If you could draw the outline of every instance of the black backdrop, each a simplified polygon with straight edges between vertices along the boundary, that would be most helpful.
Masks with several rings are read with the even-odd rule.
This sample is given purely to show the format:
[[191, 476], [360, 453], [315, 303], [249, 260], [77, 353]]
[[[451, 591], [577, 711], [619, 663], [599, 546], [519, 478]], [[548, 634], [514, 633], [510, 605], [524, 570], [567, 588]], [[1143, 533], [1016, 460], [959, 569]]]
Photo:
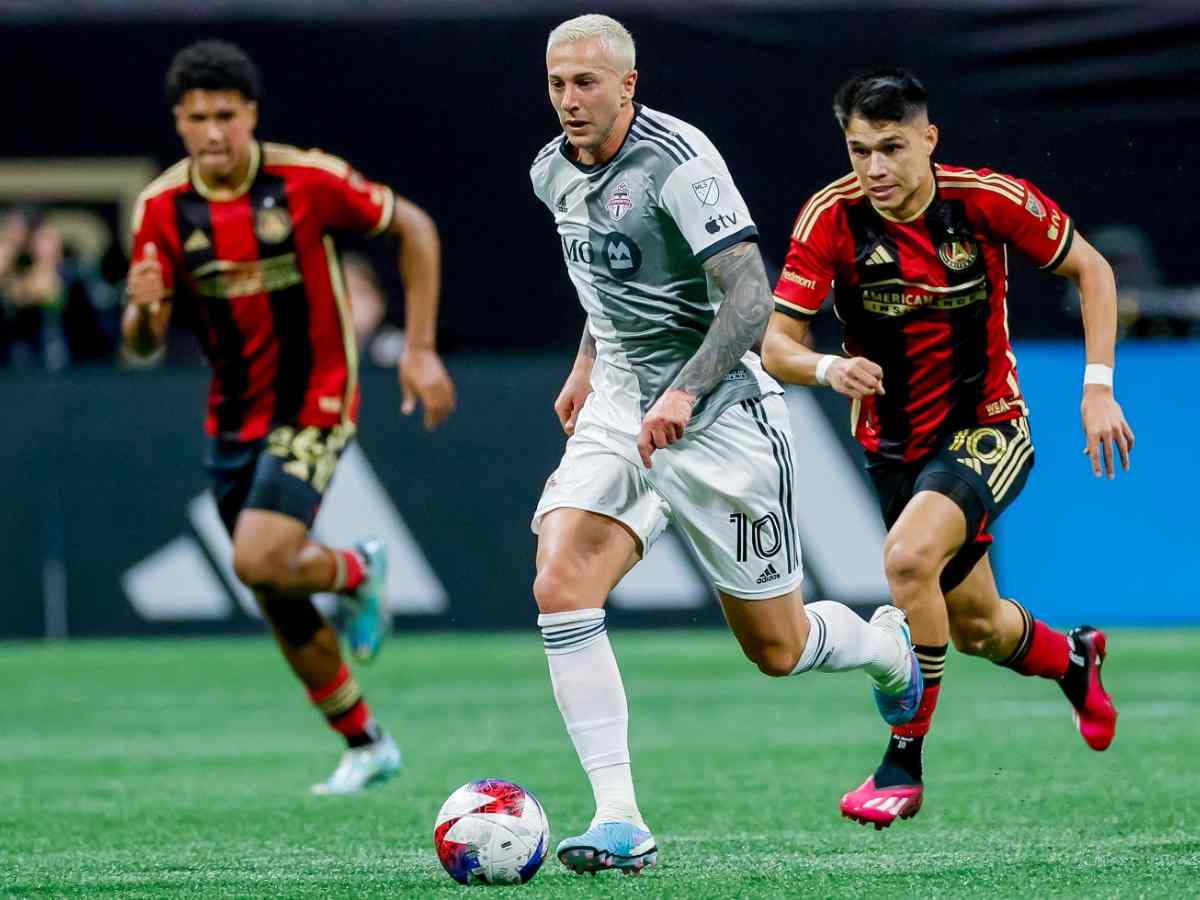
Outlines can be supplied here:
[[[789, 8], [788, 4], [697, 5], [663, 2], [614, 6], [639, 43], [640, 99], [702, 127], [723, 152], [759, 224], [768, 261], [779, 262], [794, 212], [809, 194], [849, 169], [828, 106], [837, 83], [864, 67], [885, 63], [909, 64], [926, 80], [942, 130], [941, 160], [975, 166], [988, 165], [1035, 180], [1075, 216], [1083, 232], [1111, 223], [1133, 223], [1148, 231], [1168, 282], [1200, 282], [1191, 224], [1200, 194], [1192, 178], [1200, 129], [1200, 14], [1195, 3], [959, 3], [939, 9], [902, 3]], [[279, 19], [199, 19], [196, 11], [174, 22], [170, 11], [148, 18], [145, 4], [91, 5], [121, 20], [88, 20], [87, 3], [76, 4], [69, 22], [40, 6], [0, 26], [0, 76], [6, 86], [4, 156], [151, 156], [168, 165], [181, 154], [162, 95], [162, 75], [173, 51], [197, 37], [221, 36], [244, 45], [266, 76], [260, 136], [341, 154], [370, 176], [388, 182], [430, 210], [442, 227], [446, 250], [444, 345], [450, 350], [573, 347], [583, 319], [563, 273], [549, 219], [530, 194], [526, 170], [533, 154], [556, 130], [544, 93], [543, 51], [547, 29], [578, 10], [571, 3], [529, 14], [518, 4], [440, 4], [432, 21], [410, 4], [346, 5], [371, 21], [337, 18], [339, 3], [321, 7], [324, 20], [300, 20], [304, 7], [270, 7]], [[1061, 284], [1020, 270], [1014, 275], [1013, 323], [1018, 334], [1053, 333], [1078, 327], [1062, 315]], [[371, 254], [390, 268], [386, 247], [374, 247]]]

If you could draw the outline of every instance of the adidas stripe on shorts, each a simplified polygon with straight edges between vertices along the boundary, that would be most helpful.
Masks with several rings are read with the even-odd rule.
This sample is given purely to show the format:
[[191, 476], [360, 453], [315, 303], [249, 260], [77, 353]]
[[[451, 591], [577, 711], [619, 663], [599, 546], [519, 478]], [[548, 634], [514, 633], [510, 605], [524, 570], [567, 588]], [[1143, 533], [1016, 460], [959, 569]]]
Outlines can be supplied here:
[[636, 436], [607, 428], [589, 414], [590, 402], [583, 409], [560, 464], [547, 481], [531, 525], [536, 534], [543, 516], [557, 508], [583, 509], [619, 520], [641, 539], [643, 557], [670, 522], [675, 524], [718, 590], [746, 600], [765, 599], [787, 593], [802, 582], [803, 571], [795, 518], [794, 472], [796, 467], [788, 411], [780, 394], [730, 404], [711, 425], [653, 454], [651, 470], [643, 468], [636, 447]]

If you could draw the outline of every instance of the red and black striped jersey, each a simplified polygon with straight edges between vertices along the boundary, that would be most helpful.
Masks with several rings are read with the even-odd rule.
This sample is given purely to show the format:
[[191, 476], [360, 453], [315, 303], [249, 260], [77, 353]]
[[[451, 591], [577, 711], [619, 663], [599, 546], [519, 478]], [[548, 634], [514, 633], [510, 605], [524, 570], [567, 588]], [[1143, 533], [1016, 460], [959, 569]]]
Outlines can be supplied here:
[[884, 393], [853, 404], [851, 429], [872, 460], [914, 461], [931, 452], [948, 432], [970, 425], [992, 423], [1026, 415], [1007, 322], [1007, 248], [1010, 244], [1039, 267], [1053, 269], [1066, 257], [1072, 243], [1073, 223], [1052, 200], [1029, 182], [988, 170], [934, 165], [935, 190], [927, 207], [903, 222], [876, 211], [853, 173], [833, 183], [810, 198], [797, 217], [783, 271], [775, 289], [776, 310], [800, 319], [816, 314], [832, 288], [836, 313], [844, 326], [844, 351], [876, 361], [884, 371]]
[[134, 219], [134, 262], [143, 258], [147, 243], [155, 244], [167, 291], [194, 304], [198, 334], [213, 370], [205, 428], [210, 435], [248, 441], [263, 437], [276, 424], [328, 427], [355, 421], [359, 403], [355, 341], [332, 230], [380, 234], [391, 222], [394, 198], [389, 187], [367, 181], [342, 160], [320, 152], [267, 143], [253, 145], [250, 170], [244, 183], [227, 197], [215, 199], [185, 159], [156, 179], [140, 196]]

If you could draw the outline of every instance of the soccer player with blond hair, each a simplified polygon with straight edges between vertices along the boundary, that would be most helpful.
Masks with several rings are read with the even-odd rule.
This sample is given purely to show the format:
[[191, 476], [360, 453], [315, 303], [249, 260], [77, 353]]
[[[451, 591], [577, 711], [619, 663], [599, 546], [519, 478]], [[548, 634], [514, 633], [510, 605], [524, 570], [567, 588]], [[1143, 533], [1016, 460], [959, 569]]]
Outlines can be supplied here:
[[588, 317], [574, 364], [554, 406], [568, 439], [562, 461], [547, 482], [532, 523], [538, 538], [534, 592], [556, 701], [593, 789], [597, 809], [588, 830], [559, 843], [558, 858], [577, 873], [613, 868], [634, 873], [657, 859], [657, 845], [638, 808], [631, 773], [626, 695], [605, 626], [606, 597], [672, 521], [689, 543], [718, 593], [727, 619], [746, 656], [771, 677], [863, 668], [872, 677], [880, 710], [887, 722], [906, 723], [920, 703], [921, 679], [903, 615], [892, 606], [881, 608], [869, 625], [838, 602], [802, 603], [802, 565], [796, 529], [791, 428], [779, 385], [764, 372], [756, 352], [773, 306], [753, 220], [722, 157], [701, 130], [634, 101], [638, 78], [633, 40], [626, 29], [608, 16], [588, 15], [567, 21], [550, 32], [546, 57], [549, 97], [562, 130], [538, 152], [530, 170], [534, 191], [553, 216], [567, 271]]

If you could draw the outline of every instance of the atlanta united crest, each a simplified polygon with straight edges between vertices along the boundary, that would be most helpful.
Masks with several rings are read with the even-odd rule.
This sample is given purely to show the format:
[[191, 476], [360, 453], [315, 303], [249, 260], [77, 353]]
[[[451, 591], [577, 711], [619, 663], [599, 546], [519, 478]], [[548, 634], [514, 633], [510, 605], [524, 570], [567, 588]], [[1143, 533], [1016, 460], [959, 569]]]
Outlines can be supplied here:
[[615, 221], [620, 221], [632, 208], [633, 204], [631, 199], [629, 186], [627, 182], [621, 181], [614, 188], [606, 202], [606, 206], [609, 216]]
[[286, 209], [272, 206], [261, 209], [257, 215], [255, 223], [255, 233], [260, 240], [266, 243], [279, 243], [286, 239], [291, 232], [292, 226], [290, 217]]
[[938, 249], [938, 256], [945, 266], [955, 271], [961, 271], [966, 269], [978, 258], [978, 245], [968, 240], [957, 240], [941, 244]]

